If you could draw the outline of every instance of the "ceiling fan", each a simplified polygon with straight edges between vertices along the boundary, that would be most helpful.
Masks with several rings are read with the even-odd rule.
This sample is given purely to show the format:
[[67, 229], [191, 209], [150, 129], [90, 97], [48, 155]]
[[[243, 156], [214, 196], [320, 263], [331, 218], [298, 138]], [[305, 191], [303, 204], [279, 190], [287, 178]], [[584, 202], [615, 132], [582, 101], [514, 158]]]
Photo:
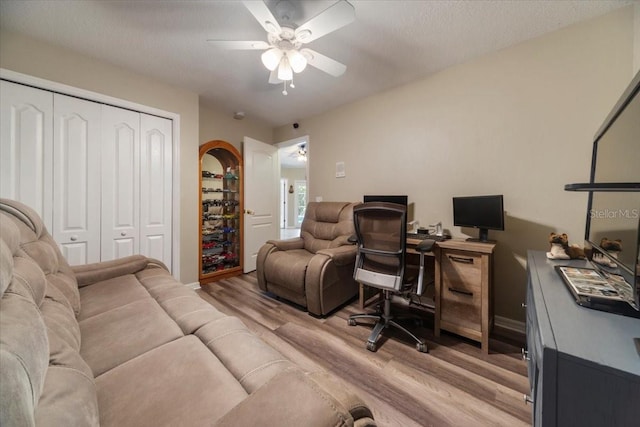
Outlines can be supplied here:
[[[270, 72], [269, 83], [275, 84], [284, 83], [283, 95], [287, 95], [287, 85], [294, 89], [293, 74], [302, 72], [308, 64], [335, 77], [342, 75], [347, 70], [345, 65], [313, 50], [302, 46], [355, 21], [354, 7], [345, 0], [340, 0], [303, 24], [298, 26], [288, 22], [281, 26], [264, 1], [242, 0], [243, 4], [267, 32], [267, 41], [239, 41], [207, 40], [212, 44], [225, 49], [248, 50], [264, 50], [261, 57], [263, 63]], [[293, 6], [289, 0], [283, 0], [278, 2], [274, 8], [283, 22], [288, 21]]]

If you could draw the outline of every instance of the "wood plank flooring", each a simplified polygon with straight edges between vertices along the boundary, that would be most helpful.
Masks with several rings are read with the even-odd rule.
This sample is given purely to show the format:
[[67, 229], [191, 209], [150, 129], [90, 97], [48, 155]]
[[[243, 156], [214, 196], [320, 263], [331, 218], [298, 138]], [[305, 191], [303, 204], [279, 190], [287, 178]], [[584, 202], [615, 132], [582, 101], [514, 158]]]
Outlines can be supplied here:
[[424, 326], [412, 329], [417, 335], [426, 338], [429, 349], [427, 354], [416, 352], [414, 345], [399, 335], [386, 331], [376, 353], [366, 350], [365, 343], [371, 328], [365, 325], [347, 326], [348, 315], [361, 312], [356, 300], [323, 319], [312, 317], [300, 308], [278, 299], [259, 290], [254, 273], [204, 285], [198, 294], [222, 312], [239, 317], [253, 332], [305, 370], [330, 372], [359, 394], [372, 409], [379, 427], [442, 426], [530, 426], [531, 407], [524, 403], [523, 396], [529, 389], [525, 362], [521, 360], [520, 347], [506, 338], [491, 337], [489, 355], [482, 353], [479, 344], [445, 332], [437, 339], [433, 334], [433, 318], [431, 314], [422, 314], [425, 319]]

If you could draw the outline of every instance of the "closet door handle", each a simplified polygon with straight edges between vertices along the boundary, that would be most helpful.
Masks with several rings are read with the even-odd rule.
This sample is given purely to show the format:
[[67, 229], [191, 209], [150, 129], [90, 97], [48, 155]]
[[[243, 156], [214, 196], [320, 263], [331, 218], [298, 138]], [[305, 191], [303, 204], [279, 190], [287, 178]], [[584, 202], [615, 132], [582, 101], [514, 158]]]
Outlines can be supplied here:
[[474, 261], [473, 258], [463, 257], [461, 257], [449, 255], [448, 257], [451, 261], [460, 263], [469, 264], [473, 264]]
[[74, 242], [77, 241], [78, 237], [74, 235], [70, 237], [70, 240]]
[[119, 234], [123, 237], [126, 236], [126, 232], [122, 232]]
[[448, 290], [451, 292], [460, 294], [468, 296], [473, 296], [473, 292], [468, 291], [454, 288], [452, 287], [448, 287]]

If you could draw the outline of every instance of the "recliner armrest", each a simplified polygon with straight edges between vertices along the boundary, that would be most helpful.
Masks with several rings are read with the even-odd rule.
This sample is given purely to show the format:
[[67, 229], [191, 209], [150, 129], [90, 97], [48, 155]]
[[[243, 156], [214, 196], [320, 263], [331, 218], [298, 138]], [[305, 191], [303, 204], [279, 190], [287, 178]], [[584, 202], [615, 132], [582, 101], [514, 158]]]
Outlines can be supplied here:
[[273, 244], [278, 250], [284, 251], [304, 248], [304, 241], [300, 236], [295, 238], [288, 239], [282, 240], [269, 240], [265, 243]]
[[357, 247], [349, 245], [344, 245], [335, 248], [323, 249], [316, 252], [316, 254], [326, 255], [326, 256], [330, 257], [333, 262], [338, 265], [346, 265], [350, 263], [354, 262], [357, 252]]

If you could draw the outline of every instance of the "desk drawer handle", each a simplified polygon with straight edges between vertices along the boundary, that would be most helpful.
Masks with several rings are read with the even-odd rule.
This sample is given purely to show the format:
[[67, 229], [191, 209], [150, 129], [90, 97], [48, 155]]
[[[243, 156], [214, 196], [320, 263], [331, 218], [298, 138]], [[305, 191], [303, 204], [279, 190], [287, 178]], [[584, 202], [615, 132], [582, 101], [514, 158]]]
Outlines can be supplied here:
[[468, 291], [464, 290], [456, 289], [457, 288], [448, 287], [448, 289], [450, 292], [457, 293], [469, 296], [473, 296], [473, 292]]
[[473, 258], [462, 257], [454, 256], [450, 256], [452, 255], [448, 256], [451, 261], [461, 263], [469, 264], [473, 264], [474, 261]]

